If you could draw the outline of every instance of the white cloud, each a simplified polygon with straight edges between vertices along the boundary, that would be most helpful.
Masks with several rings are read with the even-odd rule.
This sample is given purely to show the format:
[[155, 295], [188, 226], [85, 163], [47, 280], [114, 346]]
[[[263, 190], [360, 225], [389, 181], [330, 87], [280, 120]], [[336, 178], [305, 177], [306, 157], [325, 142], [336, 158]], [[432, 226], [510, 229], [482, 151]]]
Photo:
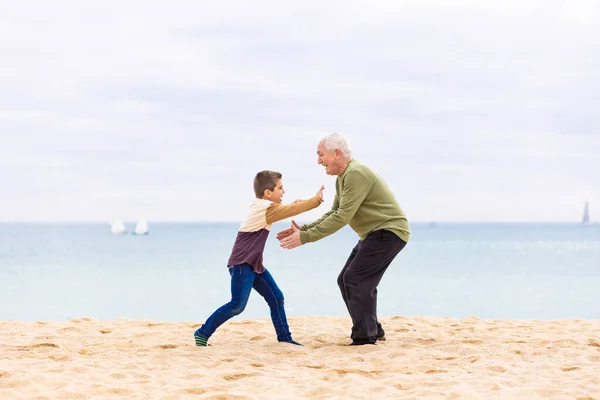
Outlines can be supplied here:
[[135, 220], [141, 211], [150, 219], [235, 220], [251, 195], [251, 179], [256, 171], [267, 168], [283, 171], [289, 200], [310, 195], [324, 182], [333, 198], [333, 179], [324, 175], [314, 156], [315, 140], [326, 132], [339, 131], [352, 138], [356, 157], [377, 169], [391, 184], [412, 220], [573, 220], [585, 198], [600, 205], [598, 190], [600, 105], [599, 7], [597, 1], [376, 1], [308, 1], [292, 5], [273, 1], [177, 2], [108, 1], [101, 3], [23, 1], [3, 6], [0, 15], [0, 166], [0, 185], [11, 188], [0, 208], [0, 220], [106, 220], [112, 213]]

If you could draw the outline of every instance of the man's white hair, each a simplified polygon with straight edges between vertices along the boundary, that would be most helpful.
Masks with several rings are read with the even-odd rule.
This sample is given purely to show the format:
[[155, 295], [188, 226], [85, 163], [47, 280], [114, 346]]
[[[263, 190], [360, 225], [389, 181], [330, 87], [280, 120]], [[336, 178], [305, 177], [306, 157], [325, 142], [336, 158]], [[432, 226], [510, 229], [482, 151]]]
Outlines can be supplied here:
[[329, 152], [333, 152], [337, 149], [339, 149], [344, 157], [351, 157], [351, 149], [349, 141], [341, 134], [337, 133], [331, 133], [321, 138], [319, 143], [323, 142], [326, 150]]

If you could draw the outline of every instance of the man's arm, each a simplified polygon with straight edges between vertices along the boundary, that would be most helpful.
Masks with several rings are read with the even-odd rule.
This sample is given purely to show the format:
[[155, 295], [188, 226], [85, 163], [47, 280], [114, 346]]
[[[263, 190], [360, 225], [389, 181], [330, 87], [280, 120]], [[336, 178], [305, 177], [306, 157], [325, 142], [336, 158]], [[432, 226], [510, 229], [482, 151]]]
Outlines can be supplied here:
[[348, 224], [370, 191], [373, 183], [360, 171], [350, 171], [345, 178], [343, 184], [339, 200], [338, 208], [334, 211], [323, 216], [323, 218], [306, 230], [300, 231], [300, 239], [302, 243], [313, 242], [321, 239], [335, 232]]
[[307, 200], [302, 200], [291, 204], [285, 205], [274, 203], [267, 208], [266, 215], [266, 221], [268, 225], [302, 213], [308, 211], [317, 207], [321, 204], [321, 200], [316, 196], [315, 196]]

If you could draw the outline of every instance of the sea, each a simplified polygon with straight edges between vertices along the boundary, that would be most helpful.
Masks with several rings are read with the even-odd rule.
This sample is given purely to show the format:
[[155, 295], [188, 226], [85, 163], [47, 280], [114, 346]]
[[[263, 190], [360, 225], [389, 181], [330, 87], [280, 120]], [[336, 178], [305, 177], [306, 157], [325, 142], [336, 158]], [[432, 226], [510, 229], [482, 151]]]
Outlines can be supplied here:
[[[130, 318], [169, 321], [204, 321], [216, 308], [230, 300], [230, 279], [226, 265], [239, 224], [233, 223], [150, 223], [150, 234], [146, 236], [112, 236], [106, 223], [1, 223], [0, 228], [0, 320], [43, 321], [61, 321], [84, 317], [102, 319]], [[430, 316], [464, 318], [469, 317], [504, 319], [600, 319], [600, 226], [559, 223], [454, 223], [424, 224], [413, 223], [410, 242], [389, 267], [378, 288], [378, 316]], [[287, 316], [343, 316], [347, 313], [337, 286], [337, 277], [358, 237], [348, 226], [321, 241], [290, 250], [281, 249], [274, 235], [288, 224], [279, 223], [274, 225], [265, 250], [264, 263], [284, 292]], [[269, 318], [269, 309], [258, 293], [252, 292], [247, 308], [237, 319]]]

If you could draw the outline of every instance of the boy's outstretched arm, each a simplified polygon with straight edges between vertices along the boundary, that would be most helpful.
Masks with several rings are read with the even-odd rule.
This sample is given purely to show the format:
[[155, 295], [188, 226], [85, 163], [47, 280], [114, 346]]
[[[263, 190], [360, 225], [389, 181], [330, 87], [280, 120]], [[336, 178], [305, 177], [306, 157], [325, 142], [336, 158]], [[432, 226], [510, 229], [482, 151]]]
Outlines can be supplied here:
[[323, 201], [323, 192], [324, 186], [322, 186], [314, 197], [307, 200], [296, 200], [294, 203], [286, 205], [275, 203], [268, 207], [266, 214], [266, 221], [268, 225], [302, 213], [318, 207]]

